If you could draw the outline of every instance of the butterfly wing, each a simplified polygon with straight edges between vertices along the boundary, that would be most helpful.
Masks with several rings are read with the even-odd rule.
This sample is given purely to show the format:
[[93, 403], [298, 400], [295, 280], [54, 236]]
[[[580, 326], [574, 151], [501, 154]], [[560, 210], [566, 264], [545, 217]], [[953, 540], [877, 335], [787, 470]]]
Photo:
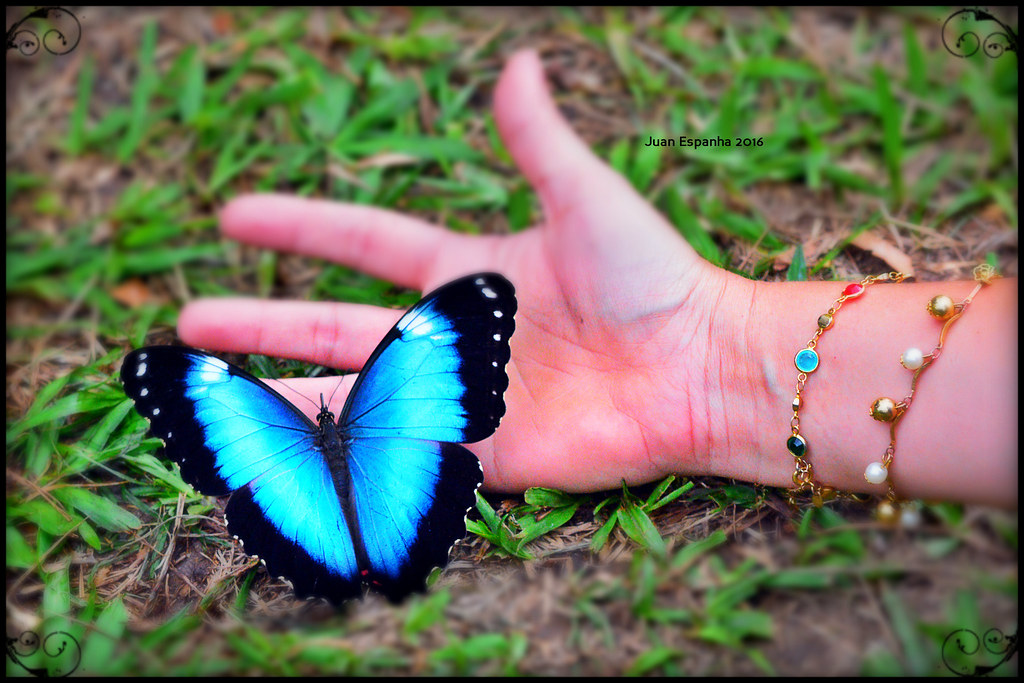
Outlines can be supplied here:
[[503, 393], [509, 385], [505, 367], [510, 357], [509, 343], [517, 306], [512, 285], [498, 274], [479, 274], [456, 280], [427, 296], [405, 314], [374, 351], [353, 388], [338, 423], [348, 448], [348, 461], [361, 554], [365, 555], [367, 579], [394, 601], [422, 587], [430, 568], [444, 564], [452, 544], [465, 534], [465, 516], [483, 479], [478, 459], [457, 443], [475, 442], [492, 435], [505, 411]]
[[207, 496], [235, 492], [226, 510], [230, 526], [251, 553], [262, 557], [270, 571], [290, 579], [298, 595], [319, 595], [337, 602], [359, 594], [361, 581], [367, 581], [394, 601], [421, 587], [431, 567], [444, 564], [452, 544], [465, 533], [464, 517], [483, 478], [478, 460], [458, 443], [478, 441], [492, 434], [505, 410], [502, 396], [509, 383], [505, 372], [516, 304], [512, 285], [499, 275], [483, 274], [456, 280], [423, 299], [400, 320], [375, 350], [354, 386], [339, 423], [347, 477], [330, 470], [325, 433], [282, 397], [246, 372], [207, 354], [181, 347], [150, 347], [130, 353], [122, 366], [121, 378], [138, 411], [150, 420], [152, 433], [164, 440], [168, 456], [180, 464], [183, 478]]
[[455, 280], [427, 296], [405, 314], [378, 345], [354, 385], [339, 421], [350, 436], [358, 438], [403, 437], [458, 443], [473, 443], [493, 434], [505, 410], [503, 395], [509, 384], [505, 369], [510, 357], [509, 339], [514, 331], [514, 316], [517, 306], [512, 284], [498, 274], [478, 274]]
[[361, 545], [367, 564], [365, 579], [392, 601], [400, 600], [410, 593], [424, 588], [424, 583], [432, 568], [445, 565], [453, 544], [466, 534], [465, 515], [475, 501], [475, 492], [484, 479], [478, 459], [471, 452], [457, 444], [412, 439], [379, 437], [354, 441], [349, 452], [349, 467], [354, 494], [354, 506]]
[[134, 400], [139, 413], [150, 420], [151, 432], [164, 441], [167, 456], [180, 464], [183, 479], [205, 495], [222, 495], [235, 490], [226, 510], [230, 529], [243, 543], [247, 552], [262, 558], [271, 572], [289, 579], [298, 595], [319, 595], [338, 602], [361, 592], [356, 552], [322, 449], [320, 430], [289, 402], [248, 373], [215, 357], [191, 349], [165, 346], [144, 348], [131, 352], [122, 364], [121, 377], [126, 393]]

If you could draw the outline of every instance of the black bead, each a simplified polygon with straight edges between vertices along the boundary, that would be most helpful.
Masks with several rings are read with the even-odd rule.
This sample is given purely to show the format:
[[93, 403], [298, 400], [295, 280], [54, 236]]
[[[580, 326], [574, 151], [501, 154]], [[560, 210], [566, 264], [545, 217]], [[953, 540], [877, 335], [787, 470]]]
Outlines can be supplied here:
[[801, 457], [806, 453], [807, 447], [807, 442], [801, 435], [792, 435], [787, 441], [787, 448], [794, 457]]

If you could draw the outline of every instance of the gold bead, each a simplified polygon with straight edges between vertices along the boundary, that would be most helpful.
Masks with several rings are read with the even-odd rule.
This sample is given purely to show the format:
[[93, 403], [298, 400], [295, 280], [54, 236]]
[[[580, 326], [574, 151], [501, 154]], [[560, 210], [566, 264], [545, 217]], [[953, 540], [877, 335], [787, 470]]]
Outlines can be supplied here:
[[825, 503], [836, 499], [838, 494], [833, 488], [823, 486], [813, 491], [812, 496], [812, 502], [814, 506], [819, 508], [824, 506]]
[[872, 405], [870, 411], [871, 417], [878, 421], [887, 422], [891, 422], [896, 416], [896, 403], [891, 399], [884, 397], [876, 400]]
[[899, 516], [899, 508], [890, 501], [888, 500], [882, 500], [877, 507], [877, 515], [879, 520], [886, 523], [892, 523], [898, 520]]
[[952, 299], [946, 295], [939, 295], [932, 298], [927, 305], [927, 309], [930, 314], [940, 320], [947, 320], [955, 314], [955, 305]]

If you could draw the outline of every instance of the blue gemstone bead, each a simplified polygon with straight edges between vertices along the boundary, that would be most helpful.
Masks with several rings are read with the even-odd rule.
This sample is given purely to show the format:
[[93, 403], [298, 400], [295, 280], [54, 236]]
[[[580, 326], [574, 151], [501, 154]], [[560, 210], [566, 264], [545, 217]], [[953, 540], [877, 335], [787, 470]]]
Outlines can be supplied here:
[[794, 360], [795, 366], [800, 372], [809, 373], [817, 369], [819, 362], [818, 354], [812, 348], [805, 348], [797, 353]]

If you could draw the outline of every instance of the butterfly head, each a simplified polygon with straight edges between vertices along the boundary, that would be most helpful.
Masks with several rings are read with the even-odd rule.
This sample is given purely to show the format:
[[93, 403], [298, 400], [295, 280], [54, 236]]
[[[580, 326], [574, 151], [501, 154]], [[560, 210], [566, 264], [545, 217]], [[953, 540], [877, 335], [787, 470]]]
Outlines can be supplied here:
[[320, 400], [321, 404], [320, 411], [317, 416], [317, 422], [322, 424], [326, 420], [333, 423], [334, 419], [334, 415], [329, 409], [326, 402], [325, 403], [323, 394], [320, 394]]

